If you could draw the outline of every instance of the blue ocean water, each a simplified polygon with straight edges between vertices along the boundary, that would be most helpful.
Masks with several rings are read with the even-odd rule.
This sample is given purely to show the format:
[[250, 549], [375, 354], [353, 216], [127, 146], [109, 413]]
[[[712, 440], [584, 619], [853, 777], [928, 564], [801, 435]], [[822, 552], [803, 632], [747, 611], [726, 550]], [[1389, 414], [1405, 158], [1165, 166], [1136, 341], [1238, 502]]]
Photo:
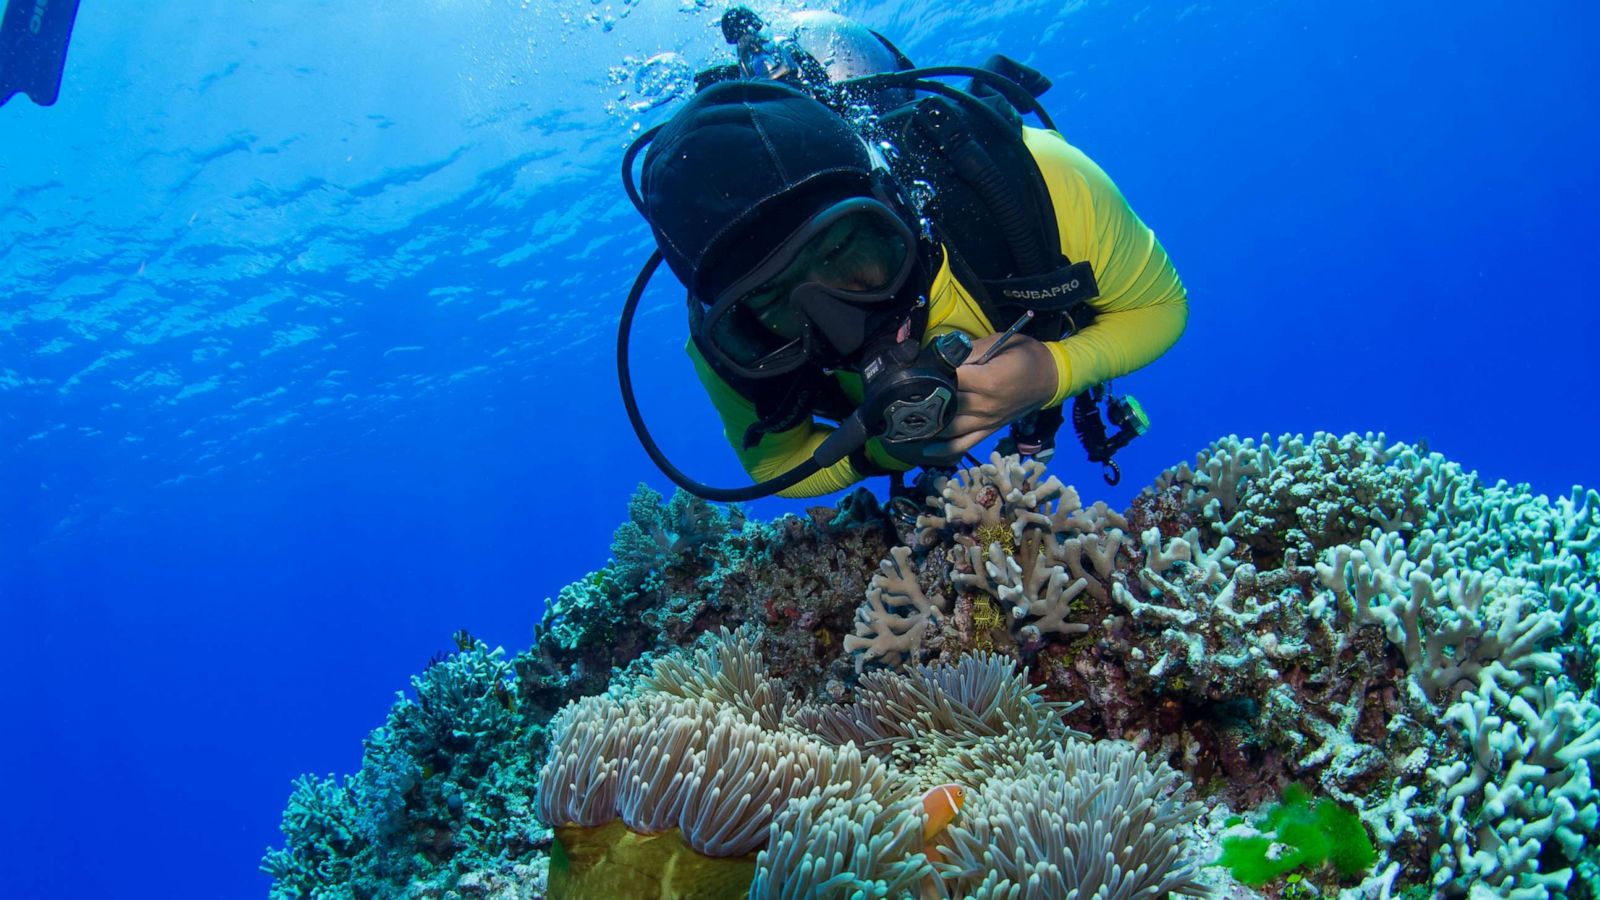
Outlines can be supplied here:
[[[7, 896], [255, 896], [268, 885], [257, 869], [296, 773], [351, 772], [397, 690], [462, 628], [511, 650], [525, 646], [547, 596], [601, 564], [634, 485], [669, 486], [640, 451], [620, 411], [612, 349], [619, 305], [650, 240], [617, 185], [618, 160], [635, 127], [658, 120], [672, 72], [718, 60], [717, 7], [675, 2], [181, 3], [142, 7], [84, 3], [58, 106], [41, 110], [19, 97], [0, 110], [0, 627], [8, 648], [0, 662], [0, 767], [10, 786], [0, 837], [0, 881]], [[1113, 490], [1067, 453], [1055, 470], [1091, 498], [1123, 504], [1156, 474], [1226, 433], [1371, 430], [1427, 444], [1483, 474], [1553, 493], [1598, 484], [1593, 243], [1600, 229], [1597, 13], [1582, 2], [1344, 3], [1179, 3], [841, 3], [920, 62], [975, 63], [1003, 51], [1039, 67], [1056, 82], [1046, 100], [1067, 136], [1103, 165], [1166, 245], [1191, 291], [1190, 328], [1172, 353], [1118, 385], [1140, 396], [1156, 427], [1121, 456], [1126, 480]], [[641, 401], [672, 457], [707, 480], [736, 484], [742, 477], [683, 356], [682, 295], [657, 284], [634, 337]], [[807, 504], [764, 500], [752, 512], [767, 517]]]

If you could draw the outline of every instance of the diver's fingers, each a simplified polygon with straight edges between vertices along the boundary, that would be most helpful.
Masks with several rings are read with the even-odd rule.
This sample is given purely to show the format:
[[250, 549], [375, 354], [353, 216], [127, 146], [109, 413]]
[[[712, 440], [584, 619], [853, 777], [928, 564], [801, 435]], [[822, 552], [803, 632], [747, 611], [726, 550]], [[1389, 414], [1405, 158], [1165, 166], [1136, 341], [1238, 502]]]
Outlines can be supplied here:
[[939, 433], [938, 437], [948, 440], [953, 440], [972, 433], [986, 430], [992, 431], [999, 427], [992, 417], [979, 414], [974, 414], [962, 412], [955, 415], [948, 426]]
[[948, 440], [930, 443], [925, 446], [924, 451], [928, 456], [936, 456], [959, 457], [969, 451], [995, 432], [998, 427], [988, 427], [961, 433]]

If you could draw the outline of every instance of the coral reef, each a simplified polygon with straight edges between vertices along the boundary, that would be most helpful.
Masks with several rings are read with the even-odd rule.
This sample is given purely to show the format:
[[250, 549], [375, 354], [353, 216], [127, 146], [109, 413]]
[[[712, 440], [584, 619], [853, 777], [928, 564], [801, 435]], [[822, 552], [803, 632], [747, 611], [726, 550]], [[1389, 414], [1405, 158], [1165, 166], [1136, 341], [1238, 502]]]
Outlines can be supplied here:
[[[635, 836], [675, 832], [700, 859], [673, 857], [659, 877], [759, 851], [748, 896], [905, 897], [924, 885], [938, 894], [1044, 897], [1083, 895], [1113, 897], [1200, 895], [1205, 891], [1177, 827], [1196, 819], [1200, 808], [1182, 801], [1188, 787], [1173, 771], [1118, 742], [1070, 746], [1056, 709], [1041, 700], [1012, 662], [985, 653], [864, 683], [856, 704], [787, 707], [784, 685], [769, 676], [752, 637], [725, 632], [692, 656], [681, 651], [658, 661], [651, 676], [619, 683], [607, 694], [574, 702], [558, 716], [551, 755], [540, 775], [539, 809], [562, 847], [623, 839], [600, 829], [619, 818]], [[638, 874], [637, 857], [622, 866], [602, 853], [563, 853], [558, 858], [595, 860], [585, 866], [551, 865], [551, 891], [559, 896], [595, 896]], [[978, 791], [977, 814], [959, 819], [927, 846], [919, 791], [949, 779]], [[973, 748], [996, 736], [1032, 742], [1036, 750], [1011, 757], [1004, 777], [990, 769], [941, 766], [945, 751]], [[949, 868], [935, 869], [934, 858], [949, 860]]]
[[[873, 569], [895, 541], [895, 532], [869, 491], [859, 490], [838, 507], [815, 507], [804, 517], [789, 515], [767, 524], [748, 523], [730, 511], [720, 525], [704, 510], [687, 517], [722, 535], [714, 541], [690, 541], [679, 563], [657, 554], [647, 566], [623, 548], [663, 545], [639, 536], [651, 533], [650, 515], [665, 516], [667, 510], [701, 510], [701, 502], [680, 491], [664, 508], [654, 492], [637, 492], [630, 506], [631, 521], [620, 528], [612, 548], [619, 561], [561, 590], [536, 628], [535, 645], [514, 660], [521, 700], [548, 718], [571, 698], [604, 692], [615, 668], [622, 668], [662, 650], [687, 645], [703, 632], [749, 623], [787, 636], [769, 646], [766, 656], [774, 672], [819, 697], [842, 696], [851, 673], [849, 660], [840, 660], [838, 636], [846, 632]], [[664, 534], [683, 534], [656, 520]]]
[[[1293, 782], [1357, 814], [1379, 853], [1368, 872], [1299, 871], [1264, 886], [1276, 895], [1594, 897], [1600, 884], [1600, 795], [1593, 778], [1600, 761], [1600, 493], [1582, 490], [1551, 500], [1514, 485], [1485, 483], [1438, 454], [1373, 435], [1225, 439], [1163, 475], [1122, 512], [1088, 504], [1036, 462], [997, 457], [941, 481], [915, 526], [897, 525], [867, 492], [764, 525], [686, 497], [637, 492], [607, 567], [564, 589], [547, 610], [532, 647], [510, 659], [471, 640], [422, 674], [368, 742], [361, 772], [346, 779], [297, 779], [284, 816], [285, 846], [265, 858], [275, 896], [542, 896], [547, 851], [561, 878], [664, 866], [731, 896], [1055, 896], [1070, 885], [1111, 896], [1205, 893], [1205, 880], [1237, 897], [1257, 896], [1196, 855], [1228, 834], [1228, 816], [1265, 806]], [[947, 827], [932, 832], [918, 792], [955, 783], [968, 799]]]
[[636, 489], [628, 505], [629, 520], [615, 531], [611, 547], [614, 576], [624, 584], [639, 585], [652, 575], [659, 576], [670, 566], [691, 564], [697, 561], [700, 551], [717, 543], [732, 529], [742, 528], [744, 517], [741, 509], [735, 505], [723, 511], [704, 500], [682, 491], [676, 491], [670, 501], [663, 503], [662, 495], [642, 483]]
[[[995, 638], [1034, 663], [1055, 698], [1088, 701], [1069, 721], [1088, 734], [1129, 739], [1212, 786], [1222, 800], [1254, 807], [1290, 780], [1311, 777], [1325, 794], [1357, 808], [1384, 850], [1388, 882], [1431, 874], [1430, 888], [1446, 896], [1483, 888], [1523, 898], [1591, 891], [1574, 880], [1600, 807], [1590, 768], [1600, 762], [1600, 708], [1595, 701], [1597, 495], [1579, 491], [1553, 503], [1506, 484], [1486, 485], [1440, 456], [1375, 436], [1224, 440], [1164, 475], [1122, 515], [1091, 507], [1033, 463], [996, 458], [947, 482], [908, 546], [895, 548], [873, 581], [881, 596], [934, 598], [927, 604], [866, 602], [849, 645], [863, 666], [946, 658], [954, 649]], [[1009, 603], [1008, 630], [979, 634], [982, 603]]]
[[528, 888], [521, 893], [490, 890], [484, 896], [534, 896], [539, 877], [533, 851], [548, 844], [548, 831], [537, 821], [527, 789], [538, 766], [526, 751], [529, 735], [543, 724], [516, 707], [512, 668], [502, 652], [462, 634], [457, 636], [458, 652], [412, 679], [414, 699], [400, 695], [385, 723], [367, 738], [361, 771], [343, 781], [304, 776], [296, 781], [282, 825], [287, 845], [266, 855], [262, 869], [273, 877], [273, 897], [323, 896], [335, 885], [341, 897], [440, 896], [449, 887], [466, 893], [461, 883], [491, 885], [498, 880]]

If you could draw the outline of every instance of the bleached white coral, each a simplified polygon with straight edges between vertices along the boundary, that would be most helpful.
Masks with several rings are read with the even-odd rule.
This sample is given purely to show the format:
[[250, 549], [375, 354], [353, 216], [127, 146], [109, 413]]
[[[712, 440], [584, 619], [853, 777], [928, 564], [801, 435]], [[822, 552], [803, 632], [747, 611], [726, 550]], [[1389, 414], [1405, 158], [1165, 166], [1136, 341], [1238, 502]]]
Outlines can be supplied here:
[[[1331, 658], [1340, 658], [1377, 630], [1400, 658], [1402, 713], [1389, 721], [1390, 734], [1420, 725], [1437, 754], [1431, 762], [1426, 747], [1392, 765], [1386, 804], [1367, 804], [1362, 814], [1385, 847], [1405, 837], [1439, 845], [1435, 884], [1442, 895], [1491, 890], [1497, 896], [1540, 898], [1564, 894], [1573, 870], [1550, 864], [1560, 858], [1574, 863], [1597, 819], [1592, 767], [1600, 764], [1600, 708], [1567, 675], [1574, 660], [1596, 665], [1599, 494], [1577, 490], [1554, 502], [1503, 482], [1489, 486], [1439, 455], [1374, 436], [1221, 440], [1191, 465], [1172, 470], [1142, 500], [1193, 517], [1197, 525], [1178, 539], [1151, 529], [1141, 535], [1144, 563], [1136, 587], [1113, 592], [1132, 617], [1163, 624], [1164, 650], [1151, 675], [1183, 669], [1216, 673], [1236, 662], [1254, 668], [1256, 678], [1278, 672], [1280, 657], [1299, 648], [1286, 631], [1304, 636]], [[1300, 754], [1296, 764], [1330, 772], [1369, 771], [1375, 751], [1353, 738], [1368, 677], [1355, 672], [1350, 700], [1326, 706], [1327, 717], [1308, 716], [1284, 687], [1267, 690], [1262, 711]], [[1237, 552], [1283, 568], [1269, 573], [1227, 558]], [[1247, 579], [1278, 578], [1282, 605]], [[1211, 586], [1195, 576], [1201, 558], [1215, 567]], [[1272, 623], [1287, 612], [1303, 623], [1297, 628]], [[1238, 644], [1230, 661], [1223, 645]]]
[[938, 496], [929, 499], [930, 512], [918, 518], [917, 528], [925, 543], [935, 543], [946, 531], [957, 530], [973, 533], [989, 528], [1009, 528], [1019, 540], [1023, 526], [1048, 521], [1053, 510], [1048, 503], [1070, 492], [1073, 508], [1077, 506], [1077, 495], [1053, 476], [1047, 476], [1044, 463], [993, 453], [989, 463], [960, 470], [940, 483]]

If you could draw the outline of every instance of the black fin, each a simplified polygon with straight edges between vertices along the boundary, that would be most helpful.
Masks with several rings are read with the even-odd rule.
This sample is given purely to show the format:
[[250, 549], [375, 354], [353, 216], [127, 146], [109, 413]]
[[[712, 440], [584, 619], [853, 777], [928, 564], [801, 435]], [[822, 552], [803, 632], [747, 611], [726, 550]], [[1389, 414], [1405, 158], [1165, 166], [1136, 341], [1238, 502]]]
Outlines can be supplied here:
[[9, 0], [0, 19], [0, 106], [19, 92], [25, 93], [40, 106], [51, 106], [57, 100], [69, 40], [80, 0]]

